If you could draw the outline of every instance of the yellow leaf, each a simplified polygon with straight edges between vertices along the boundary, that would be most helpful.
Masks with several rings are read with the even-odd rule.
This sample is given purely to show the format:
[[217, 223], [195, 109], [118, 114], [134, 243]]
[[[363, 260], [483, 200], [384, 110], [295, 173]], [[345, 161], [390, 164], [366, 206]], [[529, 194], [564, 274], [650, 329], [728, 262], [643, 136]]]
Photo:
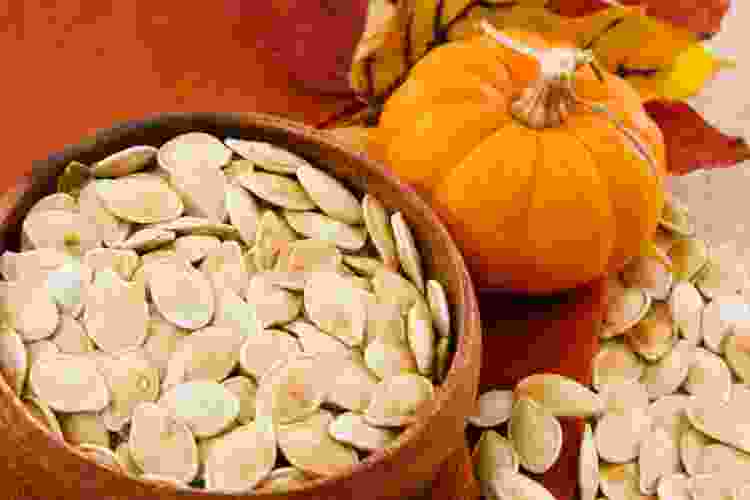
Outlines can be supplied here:
[[695, 43], [677, 55], [672, 65], [650, 77], [642, 76], [627, 78], [642, 94], [654, 94], [659, 97], [674, 100], [684, 100], [698, 93], [710, 79], [714, 77], [721, 69], [737, 65], [733, 60], [719, 56], [710, 48], [701, 43]]

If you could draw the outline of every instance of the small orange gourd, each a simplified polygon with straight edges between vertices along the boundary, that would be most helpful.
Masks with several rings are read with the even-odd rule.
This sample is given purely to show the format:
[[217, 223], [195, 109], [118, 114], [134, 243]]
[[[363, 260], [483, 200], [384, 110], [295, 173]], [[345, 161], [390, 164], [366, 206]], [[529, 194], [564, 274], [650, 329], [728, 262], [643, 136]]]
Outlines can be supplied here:
[[370, 150], [430, 201], [451, 232], [463, 254], [477, 286], [539, 295], [569, 289], [620, 269], [629, 258], [639, 254], [655, 231], [664, 202], [663, 179], [666, 175], [665, 147], [659, 127], [645, 114], [638, 94], [623, 80], [612, 74], [592, 71], [590, 54], [558, 40], [542, 39], [539, 35], [521, 31], [498, 32], [485, 22], [482, 35], [436, 47], [414, 66], [405, 82], [385, 102], [378, 126], [372, 131]]

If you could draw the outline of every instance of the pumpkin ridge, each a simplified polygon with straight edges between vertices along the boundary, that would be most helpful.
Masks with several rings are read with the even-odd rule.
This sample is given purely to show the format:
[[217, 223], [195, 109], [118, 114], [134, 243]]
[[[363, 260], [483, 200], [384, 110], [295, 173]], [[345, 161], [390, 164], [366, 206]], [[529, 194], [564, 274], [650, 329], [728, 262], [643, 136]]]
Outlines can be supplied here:
[[[529, 215], [536, 190], [542, 163], [542, 158], [543, 152], [541, 134], [533, 132], [533, 129], [528, 129], [535, 135], [536, 143], [536, 151], [537, 151], [532, 169], [532, 175], [528, 182], [527, 199], [523, 207], [523, 218], [526, 222], [523, 237], [523, 244], [518, 246], [520, 249], [527, 248], [532, 236], [531, 231], [531, 223]], [[522, 287], [530, 288], [529, 283], [524, 283]], [[514, 121], [524, 128], [529, 128], [524, 125]], [[513, 283], [512, 288], [517, 288], [517, 284]], [[535, 267], [535, 263], [530, 261], [531, 265]]]

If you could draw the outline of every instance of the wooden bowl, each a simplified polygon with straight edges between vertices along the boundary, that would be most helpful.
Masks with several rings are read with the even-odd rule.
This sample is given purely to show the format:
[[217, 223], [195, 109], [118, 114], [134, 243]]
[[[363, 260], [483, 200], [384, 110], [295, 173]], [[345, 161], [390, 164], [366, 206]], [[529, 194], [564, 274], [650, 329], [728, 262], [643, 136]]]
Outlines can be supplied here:
[[[55, 191], [55, 179], [72, 159], [88, 164], [129, 146], [143, 144], [158, 146], [176, 135], [190, 131], [204, 131], [222, 138], [227, 136], [267, 141], [285, 147], [324, 168], [355, 189], [376, 195], [390, 210], [400, 210], [412, 227], [423, 257], [426, 275], [440, 280], [446, 288], [451, 305], [456, 351], [447, 377], [433, 401], [418, 412], [418, 421], [402, 433], [399, 446], [373, 454], [349, 471], [329, 478], [316, 480], [302, 489], [285, 494], [225, 495], [233, 498], [357, 500], [422, 497], [429, 488], [441, 463], [464, 444], [465, 418], [473, 407], [478, 385], [481, 359], [481, 332], [478, 306], [472, 283], [461, 256], [445, 228], [426, 204], [382, 165], [347, 150], [326, 133], [272, 116], [259, 114], [190, 113], [186, 114], [166, 114], [115, 126], [34, 164], [31, 172], [0, 197], [0, 252], [19, 249], [19, 229], [23, 218], [35, 201]], [[86, 459], [71, 446], [56, 438], [33, 419], [6, 383], [0, 376], [0, 448], [3, 452], [0, 468], [6, 498], [49, 498], [77, 500], [81, 498], [106, 498], [110, 500], [162, 500], [178, 498], [217, 498], [216, 493], [195, 489], [181, 489], [142, 481], [117, 474]]]

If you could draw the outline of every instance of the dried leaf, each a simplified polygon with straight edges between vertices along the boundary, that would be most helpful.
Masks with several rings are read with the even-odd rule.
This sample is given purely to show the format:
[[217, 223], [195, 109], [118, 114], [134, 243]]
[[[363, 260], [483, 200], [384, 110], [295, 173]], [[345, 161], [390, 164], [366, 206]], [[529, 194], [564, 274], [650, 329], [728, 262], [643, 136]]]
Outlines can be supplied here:
[[660, 100], [652, 100], [645, 103], [644, 107], [648, 114], [659, 126], [664, 136], [670, 173], [674, 175], [683, 175], [699, 169], [707, 169], [731, 167], [739, 162], [750, 159], [750, 147], [743, 138], [727, 136], [709, 124], [688, 104], [680, 101]]

